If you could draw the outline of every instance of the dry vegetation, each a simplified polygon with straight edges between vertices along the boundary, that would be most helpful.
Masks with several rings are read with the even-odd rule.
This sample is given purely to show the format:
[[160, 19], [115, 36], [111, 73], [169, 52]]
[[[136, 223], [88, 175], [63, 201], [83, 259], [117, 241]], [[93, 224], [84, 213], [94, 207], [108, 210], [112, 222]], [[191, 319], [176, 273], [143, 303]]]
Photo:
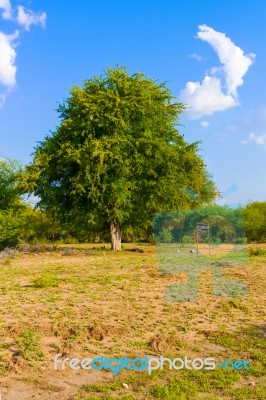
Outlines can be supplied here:
[[[186, 274], [172, 275], [159, 275], [154, 245], [126, 245], [123, 251], [118, 253], [109, 251], [109, 246], [81, 245], [52, 248], [25, 249], [20, 253], [8, 254], [0, 260], [0, 283], [1, 309], [0, 332], [1, 336], [0, 353], [0, 384], [3, 400], [42, 399], [76, 400], [99, 399], [110, 400], [115, 399], [130, 400], [159, 399], [163, 400], [224, 399], [265, 399], [265, 338], [266, 334], [265, 313], [265, 252], [252, 250], [249, 265], [225, 269], [225, 276], [243, 280], [248, 285], [249, 295], [243, 298], [215, 298], [212, 294], [212, 271], [200, 272], [200, 294], [198, 303], [172, 303], [164, 301], [164, 289], [171, 284], [186, 281]], [[114, 377], [110, 371], [73, 371], [68, 368], [64, 371], [53, 371], [53, 356], [58, 353], [72, 357], [93, 357], [102, 355], [120, 357], [127, 355], [132, 358], [145, 355], [167, 356], [214, 357], [221, 361], [229, 358], [250, 360], [251, 371], [216, 370], [212, 371], [156, 371], [150, 377], [147, 372], [123, 371]], [[128, 251], [134, 247], [142, 248], [144, 252]]]

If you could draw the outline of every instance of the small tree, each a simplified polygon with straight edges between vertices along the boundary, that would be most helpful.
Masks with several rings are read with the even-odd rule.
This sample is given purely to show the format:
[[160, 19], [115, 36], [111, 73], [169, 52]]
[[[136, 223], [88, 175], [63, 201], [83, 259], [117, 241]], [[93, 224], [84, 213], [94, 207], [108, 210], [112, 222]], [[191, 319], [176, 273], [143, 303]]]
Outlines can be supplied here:
[[17, 205], [20, 201], [20, 191], [18, 185], [18, 173], [23, 169], [18, 161], [9, 159], [0, 159], [0, 210], [5, 210], [11, 208], [12, 206]]
[[243, 211], [244, 215], [245, 229], [247, 237], [249, 242], [264, 242], [266, 239], [266, 202], [254, 202], [249, 204], [245, 207]]
[[[43, 140], [36, 149], [33, 161], [26, 171], [27, 190], [31, 190], [41, 199], [38, 206], [55, 216], [64, 223], [73, 223], [77, 219], [91, 226], [109, 226], [113, 250], [121, 250], [121, 230], [124, 225], [151, 226], [153, 213], [207, 202], [215, 196], [213, 184], [208, 180], [203, 160], [197, 154], [197, 143], [187, 144], [176, 128], [179, 115], [184, 109], [184, 105], [176, 101], [164, 84], [156, 83], [141, 73], [129, 74], [125, 68], [110, 68], [105, 75], [86, 80], [82, 87], [74, 86], [68, 99], [59, 108], [61, 123], [57, 129]], [[190, 188], [197, 196], [191, 197], [184, 188]]]

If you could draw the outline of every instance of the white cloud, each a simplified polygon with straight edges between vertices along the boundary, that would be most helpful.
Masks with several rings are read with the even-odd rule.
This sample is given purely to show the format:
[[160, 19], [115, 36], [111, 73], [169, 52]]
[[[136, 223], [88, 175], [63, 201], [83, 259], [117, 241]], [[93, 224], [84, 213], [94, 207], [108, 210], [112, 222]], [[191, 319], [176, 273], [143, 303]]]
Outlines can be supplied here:
[[209, 128], [210, 124], [206, 121], [202, 121], [201, 120], [200, 125], [205, 129]]
[[195, 59], [195, 60], [200, 62], [201, 61], [203, 60], [203, 57], [195, 53], [191, 54], [190, 53], [189, 57]]
[[47, 16], [45, 12], [34, 12], [30, 10], [26, 10], [23, 6], [18, 6], [17, 9], [17, 15], [15, 18], [14, 14], [10, 0], [0, 0], [0, 9], [2, 9], [2, 17], [7, 20], [12, 20], [21, 26], [27, 31], [29, 31], [32, 24], [33, 25], [40, 25], [44, 28], [45, 28]]
[[257, 145], [264, 146], [266, 145], [266, 134], [258, 135], [257, 135], [254, 133], [250, 133], [249, 138], [249, 142], [253, 142], [257, 144]]
[[219, 78], [215, 77], [205, 76], [202, 83], [198, 82], [187, 82], [185, 89], [181, 90], [180, 96], [181, 100], [190, 107], [186, 112], [191, 119], [199, 118], [206, 115], [210, 115], [217, 111], [222, 111], [236, 105], [236, 101], [231, 95], [227, 95], [223, 93], [221, 86], [221, 82]]
[[[15, 41], [19, 35], [19, 31], [17, 29], [11, 36], [0, 31], [0, 86], [4, 87], [6, 92], [16, 86], [16, 73], [17, 69], [15, 63], [16, 55], [16, 51], [15, 49], [17, 45]], [[0, 0], [0, 16], [2, 10], [2, 18], [6, 20], [10, 20], [20, 25], [27, 31], [29, 31], [32, 25], [40, 25], [45, 28], [47, 16], [45, 12], [36, 13], [30, 10], [25, 10], [23, 6], [18, 6], [18, 11], [16, 16], [11, 4], [10, 0]], [[6, 93], [0, 93], [0, 109], [5, 102], [6, 97]]]
[[2, 9], [2, 17], [5, 19], [11, 19], [12, 9], [11, 5], [10, 0], [0, 0], [0, 9]]
[[23, 6], [18, 6], [18, 13], [17, 20], [18, 24], [24, 27], [26, 31], [30, 30], [31, 25], [40, 25], [44, 28], [45, 28], [47, 16], [45, 12], [36, 13], [30, 10], [25, 10]]
[[226, 87], [229, 94], [236, 96], [237, 94], [237, 88], [243, 84], [243, 78], [252, 64], [255, 57], [256, 56], [252, 53], [245, 55], [242, 49], [234, 44], [224, 33], [218, 32], [211, 28], [205, 25], [200, 25], [199, 28], [200, 30], [197, 35], [201, 40], [205, 41], [211, 45], [216, 52], [223, 67], [223, 70], [225, 74], [226, 83]]
[[[188, 82], [185, 87], [180, 93], [180, 99], [189, 106], [187, 113], [189, 117], [193, 119], [201, 117], [205, 115], [210, 115], [217, 111], [222, 111], [235, 106], [239, 105], [237, 88], [243, 84], [243, 78], [252, 64], [255, 57], [254, 54], [245, 55], [242, 49], [237, 46], [223, 33], [215, 31], [214, 29], [205, 25], [200, 25], [197, 37], [209, 43], [216, 52], [222, 65], [219, 67], [213, 67], [210, 72], [206, 74], [202, 82]], [[224, 81], [224, 87], [222, 83], [222, 78]]]
[[13, 88], [16, 84], [16, 71], [15, 60], [16, 56], [15, 45], [14, 41], [18, 38], [20, 32], [15, 31], [13, 35], [7, 35], [0, 31], [0, 83], [8, 88]]

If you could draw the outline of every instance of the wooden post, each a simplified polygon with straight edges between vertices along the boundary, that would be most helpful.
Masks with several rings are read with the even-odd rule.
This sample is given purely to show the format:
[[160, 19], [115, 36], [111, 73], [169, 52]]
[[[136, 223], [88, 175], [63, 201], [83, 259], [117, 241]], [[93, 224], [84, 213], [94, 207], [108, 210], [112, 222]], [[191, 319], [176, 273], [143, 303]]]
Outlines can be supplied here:
[[198, 254], [198, 223], [197, 226], [197, 233], [196, 237], [197, 243], [197, 256]]
[[208, 236], [209, 250], [209, 256], [210, 254], [210, 225], [208, 225]]

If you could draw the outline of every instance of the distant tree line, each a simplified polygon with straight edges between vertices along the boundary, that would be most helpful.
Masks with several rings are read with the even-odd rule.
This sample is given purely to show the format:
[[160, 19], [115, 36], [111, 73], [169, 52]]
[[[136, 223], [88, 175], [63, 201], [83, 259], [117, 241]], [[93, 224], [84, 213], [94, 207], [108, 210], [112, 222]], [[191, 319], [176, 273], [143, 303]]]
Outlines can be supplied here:
[[244, 243], [246, 239], [243, 216], [243, 211], [240, 207], [235, 209], [227, 206], [211, 205], [197, 208], [157, 214], [154, 219], [154, 224], [156, 241], [160, 243], [166, 242], [191, 243], [197, 242], [220, 243]]

